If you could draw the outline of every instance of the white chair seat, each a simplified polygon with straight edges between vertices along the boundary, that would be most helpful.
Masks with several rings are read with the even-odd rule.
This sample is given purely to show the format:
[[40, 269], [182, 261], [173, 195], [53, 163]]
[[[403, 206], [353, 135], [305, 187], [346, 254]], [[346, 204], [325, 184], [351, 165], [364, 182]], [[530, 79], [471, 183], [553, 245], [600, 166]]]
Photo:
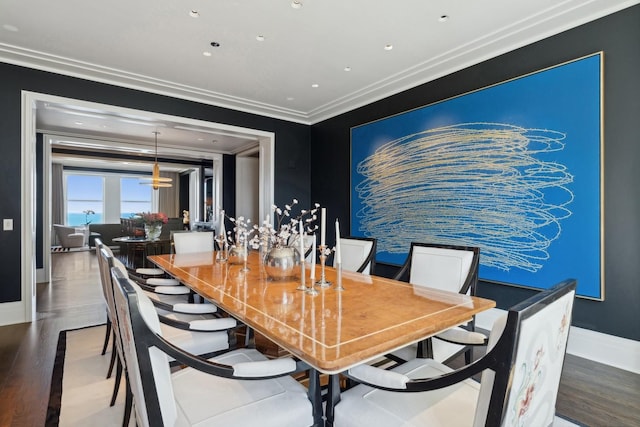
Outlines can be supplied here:
[[175, 279], [169, 278], [150, 278], [146, 280], [146, 284], [150, 286], [179, 286], [181, 285], [179, 281]]
[[[311, 405], [305, 388], [290, 376], [286, 376], [268, 380], [241, 380], [224, 378], [207, 374], [191, 368], [186, 368], [171, 375], [173, 390], [178, 410], [176, 426], [244, 426], [303, 427], [313, 425]], [[255, 350], [241, 348], [210, 360], [230, 365], [246, 362], [267, 360], [267, 358]]]
[[166, 273], [161, 269], [157, 268], [136, 268], [136, 273], [141, 275], [148, 276], [162, 276]]
[[[397, 426], [408, 427], [439, 426], [445, 427], [460, 426], [469, 426], [473, 424], [480, 387], [478, 382], [469, 379], [441, 390], [425, 392], [409, 393], [390, 392], [363, 385], [359, 385], [342, 393], [340, 403], [336, 406], [335, 427], [392, 427]], [[438, 376], [452, 371], [449, 367], [429, 359], [414, 359], [391, 370], [400, 373], [414, 379]]]
[[177, 346], [191, 353], [199, 355], [203, 355], [229, 349], [228, 334], [225, 332], [212, 332], [202, 331], [204, 332], [186, 330], [173, 327], [161, 323], [160, 326], [163, 337]]

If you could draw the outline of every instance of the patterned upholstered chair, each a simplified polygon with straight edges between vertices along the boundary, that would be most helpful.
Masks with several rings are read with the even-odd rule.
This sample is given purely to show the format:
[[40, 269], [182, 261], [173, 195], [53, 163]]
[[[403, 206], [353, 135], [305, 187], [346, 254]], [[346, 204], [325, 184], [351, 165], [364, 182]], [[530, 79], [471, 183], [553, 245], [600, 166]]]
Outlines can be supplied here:
[[[513, 307], [495, 323], [492, 329], [486, 355], [478, 360], [455, 371], [431, 359], [414, 359], [389, 371], [367, 365], [360, 365], [348, 371], [347, 375], [350, 379], [361, 383], [332, 399], [328, 413], [329, 423], [333, 419], [336, 427], [413, 426], [550, 426], [554, 420], [556, 400], [564, 361], [577, 281], [567, 280]], [[482, 373], [480, 384], [470, 377]]]

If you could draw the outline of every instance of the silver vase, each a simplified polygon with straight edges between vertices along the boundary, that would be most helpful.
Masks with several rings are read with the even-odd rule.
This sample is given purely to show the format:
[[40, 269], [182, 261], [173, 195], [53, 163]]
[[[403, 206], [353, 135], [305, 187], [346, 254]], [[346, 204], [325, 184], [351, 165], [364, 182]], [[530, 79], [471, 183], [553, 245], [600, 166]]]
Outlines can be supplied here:
[[265, 271], [268, 277], [273, 280], [282, 280], [294, 278], [299, 274], [299, 266], [300, 254], [296, 248], [288, 247], [272, 247], [267, 253], [264, 260]]
[[247, 251], [245, 247], [232, 246], [228, 252], [228, 262], [231, 264], [235, 264], [239, 265], [244, 263], [247, 257]]

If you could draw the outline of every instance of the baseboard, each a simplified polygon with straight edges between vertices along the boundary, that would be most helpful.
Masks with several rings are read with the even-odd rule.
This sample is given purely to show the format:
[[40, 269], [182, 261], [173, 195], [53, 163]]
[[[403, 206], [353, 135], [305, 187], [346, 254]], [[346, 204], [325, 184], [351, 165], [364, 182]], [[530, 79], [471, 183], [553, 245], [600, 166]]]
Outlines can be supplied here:
[[[600, 363], [635, 373], [640, 374], [640, 342], [573, 326], [570, 331], [567, 353]], [[476, 326], [481, 329], [490, 330], [494, 322], [506, 310], [496, 309], [492, 309], [481, 313], [476, 316]]]
[[18, 301], [16, 302], [0, 303], [0, 326], [8, 325], [27, 322], [30, 320], [25, 319], [25, 309], [23, 301]]

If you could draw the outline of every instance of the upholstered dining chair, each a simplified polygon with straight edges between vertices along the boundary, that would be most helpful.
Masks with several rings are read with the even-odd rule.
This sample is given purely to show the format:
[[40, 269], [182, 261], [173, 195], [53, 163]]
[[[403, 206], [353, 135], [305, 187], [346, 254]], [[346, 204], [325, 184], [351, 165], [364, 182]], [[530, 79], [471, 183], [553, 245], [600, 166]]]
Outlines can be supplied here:
[[[341, 259], [342, 269], [346, 271], [358, 272], [365, 274], [371, 274], [375, 267], [375, 256], [377, 244], [377, 239], [373, 238], [359, 237], [348, 236], [350, 237], [340, 237]], [[335, 258], [331, 263], [335, 265]]]
[[[229, 350], [236, 342], [235, 336], [231, 331], [236, 325], [236, 320], [229, 318], [211, 318], [204, 319], [189, 317], [185, 319], [177, 317], [172, 313], [167, 314], [160, 310], [157, 315], [161, 322], [161, 329], [165, 337], [175, 345], [195, 354], [207, 357]], [[111, 255], [108, 247], [103, 246], [100, 253], [100, 268], [104, 270], [105, 277], [108, 281], [109, 291], [107, 301], [113, 317], [112, 322], [114, 326], [114, 342], [117, 351], [112, 356], [112, 365], [114, 356], [117, 355], [117, 367], [113, 393], [110, 405], [114, 406], [123, 372], [127, 375], [125, 360], [122, 354], [122, 337], [118, 335], [120, 331], [117, 325], [119, 319], [117, 315], [117, 307], [113, 297], [114, 283], [112, 271], [118, 271], [122, 277], [128, 277], [127, 270], [123, 263]], [[125, 407], [125, 422], [131, 409], [130, 404], [130, 396], [127, 396], [127, 401]], [[143, 293], [146, 292], [131, 280], [131, 286]], [[171, 360], [172, 365], [176, 362]]]
[[76, 248], [84, 246], [84, 242], [85, 236], [83, 233], [78, 233], [74, 227], [70, 227], [58, 224], [54, 224], [53, 226], [57, 237], [59, 242], [63, 249], [67, 251], [71, 248]]
[[[394, 278], [407, 281], [415, 286], [420, 286], [471, 295], [475, 295], [477, 285], [480, 254], [480, 249], [476, 247], [455, 245], [412, 242], [406, 261]], [[399, 361], [406, 361], [416, 357], [429, 357], [441, 362], [447, 361], [464, 351], [466, 363], [471, 363], [471, 346], [486, 346], [486, 336], [474, 331], [476, 321], [472, 318], [466, 325], [450, 329], [416, 344], [411, 345], [398, 350], [388, 356], [393, 359]]]
[[[551, 426], [554, 420], [556, 400], [565, 354], [577, 281], [569, 279], [518, 304], [497, 320], [492, 328], [486, 355], [478, 360], [455, 371], [431, 359], [414, 359], [389, 371], [367, 365], [360, 365], [349, 370], [346, 375], [352, 380], [362, 383], [333, 398], [327, 415], [335, 427], [416, 426]], [[482, 372], [480, 384], [471, 377]]]
[[[180, 426], [203, 425], [238, 426], [287, 426], [296, 427], [321, 425], [322, 421], [317, 380], [312, 391], [314, 398], [310, 399], [306, 389], [289, 375], [308, 370], [307, 365], [290, 357], [270, 360], [254, 349], [241, 349], [232, 351], [209, 360], [202, 359], [180, 349], [165, 338], [153, 304], [123, 273], [115, 268], [112, 272], [116, 282], [115, 297], [123, 345], [135, 407], [137, 425], [143, 426]], [[172, 373], [168, 362], [169, 356], [187, 367]]]

